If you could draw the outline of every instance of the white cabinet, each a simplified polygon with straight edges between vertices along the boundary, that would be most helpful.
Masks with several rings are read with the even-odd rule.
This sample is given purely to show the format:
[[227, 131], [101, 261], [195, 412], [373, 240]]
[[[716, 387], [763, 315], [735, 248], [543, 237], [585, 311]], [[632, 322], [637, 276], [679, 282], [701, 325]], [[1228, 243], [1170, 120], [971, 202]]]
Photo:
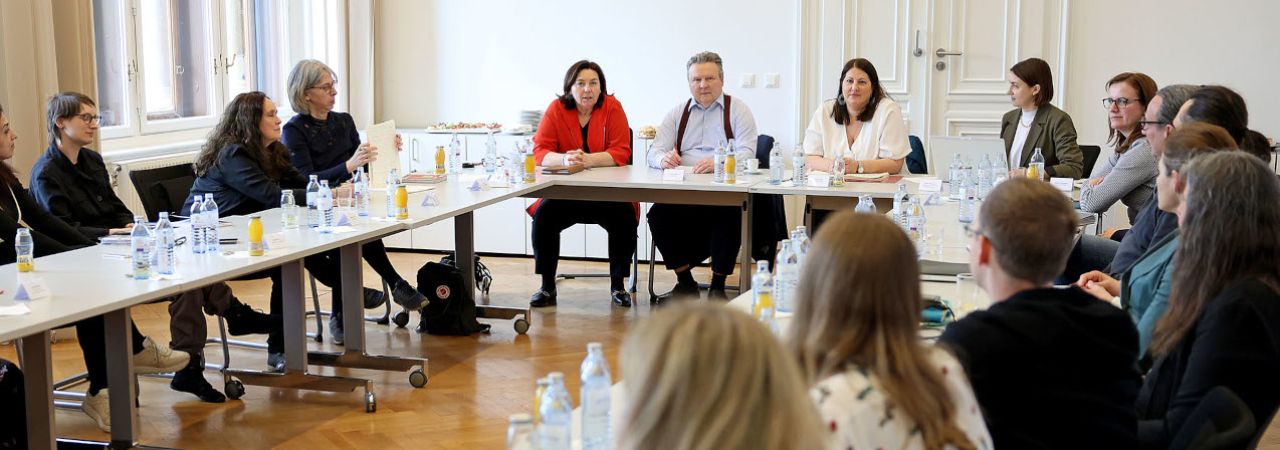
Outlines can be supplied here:
[[413, 249], [426, 250], [450, 251], [455, 248], [454, 233], [454, 219], [448, 219], [428, 226], [419, 228], [412, 230], [413, 240]]
[[412, 242], [412, 231], [404, 231], [393, 235], [385, 237], [382, 240], [385, 246], [389, 248], [400, 249], [410, 249], [414, 248]]
[[531, 249], [526, 247], [526, 237], [528, 233], [523, 216], [527, 216], [524, 209], [525, 201], [522, 197], [504, 201], [478, 209], [474, 212], [475, 222], [475, 248], [477, 252], [493, 253], [516, 254], [520, 255], [531, 254]]
[[403, 148], [399, 155], [401, 171], [405, 173], [412, 172], [433, 172], [436, 168], [435, 157], [437, 146], [444, 146], [447, 159], [448, 155], [448, 147], [452, 136], [448, 134], [437, 134], [429, 133], [419, 129], [400, 129], [400, 133], [403, 141]]

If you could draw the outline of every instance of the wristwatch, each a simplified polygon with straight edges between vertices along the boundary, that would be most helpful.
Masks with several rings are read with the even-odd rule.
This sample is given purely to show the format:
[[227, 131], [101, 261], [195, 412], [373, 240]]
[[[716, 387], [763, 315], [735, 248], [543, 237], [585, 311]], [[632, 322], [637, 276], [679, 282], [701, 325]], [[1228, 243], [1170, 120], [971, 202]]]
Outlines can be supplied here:
[[863, 161], [858, 160], [857, 162], [856, 160], [857, 166], [857, 173], [859, 174], [863, 174], [864, 172], [864, 166], [862, 162]]

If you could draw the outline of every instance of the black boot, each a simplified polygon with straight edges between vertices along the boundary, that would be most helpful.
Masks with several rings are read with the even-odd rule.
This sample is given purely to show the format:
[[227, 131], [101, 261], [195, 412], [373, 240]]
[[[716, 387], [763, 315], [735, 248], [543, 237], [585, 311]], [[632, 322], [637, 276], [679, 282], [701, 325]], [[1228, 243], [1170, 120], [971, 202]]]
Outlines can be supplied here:
[[274, 317], [256, 310], [245, 304], [233, 299], [230, 305], [222, 315], [228, 326], [228, 331], [231, 335], [236, 336], [251, 334], [266, 334], [281, 326], [278, 316]]
[[221, 403], [225, 402], [225, 396], [211, 385], [203, 376], [203, 355], [193, 354], [190, 363], [184, 368], [176, 372], [170, 384], [172, 390], [190, 393], [195, 395], [205, 402], [214, 403]]

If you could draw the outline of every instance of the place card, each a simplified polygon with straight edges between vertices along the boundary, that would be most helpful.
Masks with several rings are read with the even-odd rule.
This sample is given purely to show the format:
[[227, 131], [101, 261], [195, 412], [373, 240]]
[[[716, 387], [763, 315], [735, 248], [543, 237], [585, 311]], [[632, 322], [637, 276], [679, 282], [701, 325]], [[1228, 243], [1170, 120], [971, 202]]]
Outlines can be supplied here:
[[279, 250], [288, 247], [288, 240], [284, 233], [279, 232], [277, 233], [272, 233], [265, 236], [265, 246], [266, 250]]
[[1064, 192], [1071, 192], [1074, 187], [1072, 178], [1061, 177], [1054, 177], [1050, 179], [1050, 184], [1057, 189]]
[[41, 276], [24, 276], [19, 278], [19, 285], [14, 297], [17, 300], [35, 300], [50, 297], [50, 291], [46, 282]]
[[434, 191], [427, 191], [421, 203], [421, 206], [438, 206], [440, 203], [438, 197]]
[[358, 217], [357, 213], [350, 211], [338, 214], [336, 226], [353, 226], [358, 223]]
[[924, 179], [919, 181], [919, 192], [940, 192], [942, 189], [942, 181], [939, 179]]
[[665, 169], [663, 172], [662, 181], [667, 182], [683, 182], [685, 179], [685, 171], [682, 169]]
[[806, 180], [806, 185], [809, 187], [826, 187], [830, 186], [831, 180], [831, 175], [824, 172], [811, 172]]

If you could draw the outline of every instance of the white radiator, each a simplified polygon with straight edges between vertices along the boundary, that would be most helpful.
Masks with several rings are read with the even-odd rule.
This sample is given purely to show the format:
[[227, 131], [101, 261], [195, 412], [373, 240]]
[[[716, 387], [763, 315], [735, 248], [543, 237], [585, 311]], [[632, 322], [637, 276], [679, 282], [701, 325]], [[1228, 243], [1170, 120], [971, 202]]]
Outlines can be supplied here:
[[130, 172], [136, 170], [145, 170], [193, 163], [199, 151], [194, 149], [160, 156], [116, 161], [111, 160], [108, 155], [103, 155], [107, 168], [111, 176], [112, 185], [117, 195], [131, 211], [137, 214], [144, 214], [145, 210], [130, 178]]

